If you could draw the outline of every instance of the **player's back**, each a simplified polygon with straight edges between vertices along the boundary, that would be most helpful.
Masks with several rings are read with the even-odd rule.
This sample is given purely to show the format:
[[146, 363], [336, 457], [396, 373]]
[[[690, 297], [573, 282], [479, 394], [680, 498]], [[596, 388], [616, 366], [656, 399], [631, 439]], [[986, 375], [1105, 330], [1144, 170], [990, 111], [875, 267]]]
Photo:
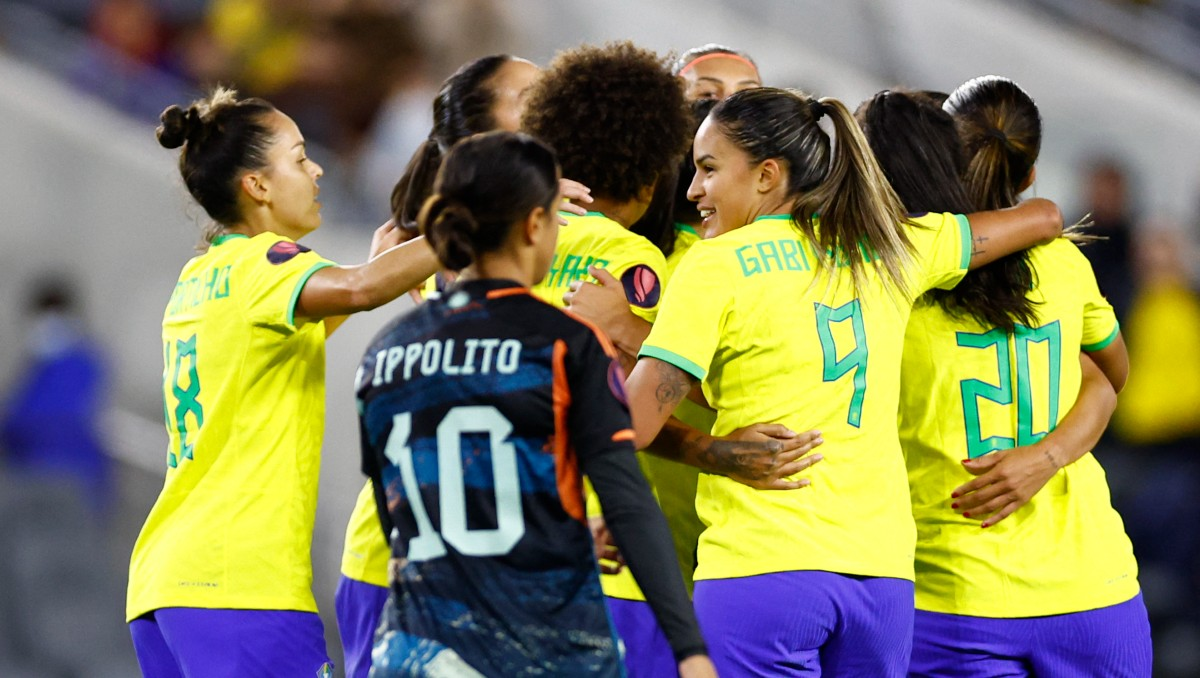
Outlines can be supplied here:
[[[901, 336], [912, 306], [868, 264], [861, 287], [854, 287], [847, 258], [841, 253], [825, 269], [821, 259], [829, 257], [798, 232], [788, 216], [771, 216], [693, 246], [673, 275], [658, 319], [640, 354], [679, 366], [691, 364], [718, 416], [712, 432], [719, 436], [758, 422], [777, 422], [796, 430], [818, 429], [824, 434], [824, 461], [804, 474], [814, 483], [800, 493], [765, 493], [720, 476], [701, 476], [697, 494], [697, 513], [710, 526], [701, 538], [697, 579], [728, 578], [799, 569], [813, 569], [860, 575], [911, 578], [914, 528], [908, 506], [907, 486], [896, 428]], [[916, 292], [955, 282], [966, 271], [963, 242], [970, 230], [956, 215], [917, 216], [908, 231], [916, 252], [907, 273]], [[802, 550], [779, 536], [782, 532], [804, 541]], [[724, 517], [736, 513], [737, 522]]]
[[900, 424], [918, 530], [916, 557], [918, 609], [948, 613], [995, 617], [1028, 617], [1075, 612], [1123, 602], [1137, 594], [1136, 563], [1119, 515], [1113, 510], [1103, 469], [1090, 453], [1059, 470], [1027, 504], [1006, 519], [981, 532], [979, 521], [964, 517], [947, 506], [953, 489], [971, 479], [959, 460], [1035, 443], [1055, 427], [1074, 405], [1081, 384], [1080, 350], [1101, 350], [1116, 338], [1119, 326], [1111, 307], [1101, 296], [1087, 260], [1073, 243], [1060, 239], [1028, 251], [1035, 284], [1029, 293], [1036, 321], [1031, 328], [1018, 324], [1013, 332], [950, 315], [934, 303], [920, 303], [910, 319], [905, 338]]
[[467, 671], [460, 662], [487, 675], [618, 675], [620, 670], [613, 634], [604, 608], [583, 507], [578, 461], [565, 429], [567, 408], [587, 405], [570, 402], [571, 363], [588, 355], [597, 339], [587, 327], [506, 281], [478, 280], [457, 285], [441, 298], [430, 300], [385, 329], [368, 350], [360, 371], [358, 391], [364, 438], [364, 469], [382, 484], [393, 538], [393, 600], [385, 614], [390, 616], [385, 668], [422, 674], [443, 663]]

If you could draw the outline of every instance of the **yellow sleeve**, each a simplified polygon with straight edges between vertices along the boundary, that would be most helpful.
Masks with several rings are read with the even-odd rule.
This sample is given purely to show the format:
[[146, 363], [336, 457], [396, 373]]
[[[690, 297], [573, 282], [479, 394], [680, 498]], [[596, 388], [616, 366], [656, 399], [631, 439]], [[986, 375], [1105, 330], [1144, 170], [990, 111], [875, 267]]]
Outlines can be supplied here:
[[646, 241], [622, 251], [620, 257], [612, 256], [605, 268], [615, 277], [621, 281], [632, 312], [639, 317], [651, 323], [655, 322], [661, 303], [665, 287], [667, 267], [665, 258], [657, 247]]
[[693, 246], [673, 274], [671, 288], [652, 330], [639, 353], [639, 357], [652, 357], [673, 365], [700, 380], [704, 380], [718, 347], [725, 316], [733, 300], [731, 268], [720, 264], [730, 259], [724, 249], [716, 246], [706, 246], [707, 242]]
[[264, 247], [253, 249], [246, 267], [243, 302], [247, 318], [253, 325], [269, 327], [288, 334], [296, 330], [295, 307], [300, 294], [308, 280], [316, 271], [336, 264], [323, 258], [308, 248], [280, 236]]
[[917, 262], [912, 292], [915, 296], [934, 288], [951, 289], [961, 280], [968, 270], [971, 251], [971, 233], [969, 221], [964, 215], [945, 213], [930, 213], [910, 219], [916, 226], [908, 226], [907, 235], [914, 245]]
[[1095, 275], [1090, 263], [1075, 244], [1065, 239], [1061, 238], [1051, 244], [1055, 256], [1067, 270], [1071, 271], [1070, 280], [1078, 296], [1084, 300], [1083, 330], [1081, 339], [1082, 349], [1089, 352], [1102, 350], [1111, 344], [1120, 332], [1119, 324], [1112, 307], [1099, 290]]

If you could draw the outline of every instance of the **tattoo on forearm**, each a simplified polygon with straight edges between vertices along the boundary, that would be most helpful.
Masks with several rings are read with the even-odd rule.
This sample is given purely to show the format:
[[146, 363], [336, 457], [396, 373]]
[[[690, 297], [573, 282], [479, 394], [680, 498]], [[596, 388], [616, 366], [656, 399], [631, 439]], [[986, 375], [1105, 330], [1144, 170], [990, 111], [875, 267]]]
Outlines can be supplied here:
[[[697, 451], [697, 457], [704, 468], [717, 473], [759, 479], [771, 471], [762, 467], [763, 457], [760, 452], [769, 450], [769, 445], [765, 443], [756, 443], [745, 441], [732, 441], [716, 439], [711, 440]], [[752, 454], [746, 454], [746, 446], [754, 446], [760, 448]]]
[[983, 243], [990, 239], [985, 236], [979, 236], [973, 239], [973, 247], [971, 255], [973, 257], [985, 253], [986, 251], [983, 247]]
[[658, 385], [655, 392], [655, 396], [659, 406], [659, 412], [672, 411], [687, 394], [691, 387], [686, 374], [677, 368], [666, 363], [658, 362], [657, 367]]

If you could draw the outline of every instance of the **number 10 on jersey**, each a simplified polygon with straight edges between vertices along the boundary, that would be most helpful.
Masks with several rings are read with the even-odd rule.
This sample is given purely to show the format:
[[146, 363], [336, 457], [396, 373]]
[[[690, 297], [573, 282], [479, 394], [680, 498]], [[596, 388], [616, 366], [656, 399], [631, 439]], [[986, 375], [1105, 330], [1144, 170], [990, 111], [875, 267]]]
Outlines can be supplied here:
[[[410, 561], [425, 561], [445, 556], [447, 542], [463, 555], [484, 557], [505, 555], [510, 552], [525, 533], [516, 448], [508, 439], [514, 426], [493, 406], [459, 406], [449, 410], [436, 429], [437, 459], [438, 514], [441, 530], [436, 530], [423, 500], [414, 461], [414, 452], [409, 443], [412, 431], [412, 415], [408, 411], [394, 415], [392, 428], [385, 449], [385, 456], [399, 469], [402, 485], [416, 524], [417, 534], [408, 541], [407, 556]], [[488, 434], [493, 480], [497, 526], [492, 529], [469, 529], [467, 517], [467, 489], [462, 456], [462, 437], [464, 433]], [[394, 530], [392, 539], [400, 538]]]

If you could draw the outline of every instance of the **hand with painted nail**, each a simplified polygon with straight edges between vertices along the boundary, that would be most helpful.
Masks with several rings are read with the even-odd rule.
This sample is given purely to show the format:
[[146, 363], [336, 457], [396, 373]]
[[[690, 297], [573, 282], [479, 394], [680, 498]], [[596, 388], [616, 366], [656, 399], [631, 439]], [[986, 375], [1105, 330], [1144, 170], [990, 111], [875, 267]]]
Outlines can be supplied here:
[[965, 517], [982, 521], [981, 527], [989, 527], [1006, 518], [1028, 502], [1054, 475], [1061, 467], [1059, 457], [1051, 447], [1040, 442], [1029, 446], [997, 451], [972, 459], [963, 460], [962, 465], [970, 473], [977, 477], [953, 490], [951, 507]]

